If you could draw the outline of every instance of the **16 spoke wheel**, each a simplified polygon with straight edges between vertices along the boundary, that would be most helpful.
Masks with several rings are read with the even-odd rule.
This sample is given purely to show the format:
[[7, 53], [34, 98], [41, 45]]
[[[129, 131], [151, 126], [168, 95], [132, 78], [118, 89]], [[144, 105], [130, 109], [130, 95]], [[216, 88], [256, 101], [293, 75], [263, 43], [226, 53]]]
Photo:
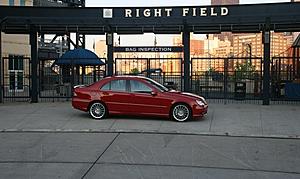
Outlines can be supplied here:
[[106, 114], [106, 110], [105, 106], [101, 103], [99, 102], [95, 102], [97, 103], [93, 103], [90, 108], [89, 111], [90, 115], [95, 119], [100, 119], [104, 118]]
[[190, 118], [190, 111], [188, 107], [189, 106], [187, 106], [183, 104], [179, 104], [175, 106], [172, 111], [172, 115], [173, 119], [175, 119], [177, 121], [181, 122], [185, 121]]

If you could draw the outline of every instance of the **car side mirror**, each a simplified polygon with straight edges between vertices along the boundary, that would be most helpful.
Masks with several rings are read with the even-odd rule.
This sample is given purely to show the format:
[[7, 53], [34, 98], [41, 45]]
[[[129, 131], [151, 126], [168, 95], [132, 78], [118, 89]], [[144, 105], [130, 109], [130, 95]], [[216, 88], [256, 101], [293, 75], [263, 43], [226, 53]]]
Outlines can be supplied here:
[[158, 95], [157, 94], [157, 92], [153, 91], [151, 91], [151, 95], [154, 96]]

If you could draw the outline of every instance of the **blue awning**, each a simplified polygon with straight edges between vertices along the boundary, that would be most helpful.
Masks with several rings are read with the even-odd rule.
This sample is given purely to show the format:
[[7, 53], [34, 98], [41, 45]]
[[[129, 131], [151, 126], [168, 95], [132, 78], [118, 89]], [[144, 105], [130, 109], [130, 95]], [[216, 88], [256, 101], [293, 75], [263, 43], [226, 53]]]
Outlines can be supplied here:
[[77, 65], [88, 66], [92, 66], [105, 65], [105, 63], [93, 52], [89, 50], [80, 48], [76, 48], [78, 49], [70, 50], [68, 51], [64, 54], [58, 59], [54, 62], [54, 64], [59, 65]]

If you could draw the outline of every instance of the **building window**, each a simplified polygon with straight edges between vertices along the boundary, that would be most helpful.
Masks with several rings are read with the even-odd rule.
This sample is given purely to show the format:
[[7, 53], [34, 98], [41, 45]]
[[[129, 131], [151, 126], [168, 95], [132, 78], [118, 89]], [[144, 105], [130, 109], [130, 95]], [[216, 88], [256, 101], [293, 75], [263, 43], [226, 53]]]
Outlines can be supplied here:
[[14, 0], [9, 0], [9, 6], [14, 6]]
[[24, 89], [24, 85], [23, 81], [24, 77], [24, 57], [22, 56], [9, 55], [9, 89], [12, 90], [22, 90]]
[[20, 6], [25, 6], [25, 0], [20, 0]]

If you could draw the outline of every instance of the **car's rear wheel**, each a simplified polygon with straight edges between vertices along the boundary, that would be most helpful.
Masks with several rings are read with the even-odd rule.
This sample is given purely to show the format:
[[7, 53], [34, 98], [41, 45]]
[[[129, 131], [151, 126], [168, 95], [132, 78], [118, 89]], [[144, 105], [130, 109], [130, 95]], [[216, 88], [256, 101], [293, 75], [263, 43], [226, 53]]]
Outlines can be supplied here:
[[100, 102], [95, 102], [93, 103], [92, 103], [89, 109], [89, 113], [91, 116], [93, 118], [98, 120], [99, 119], [103, 119], [107, 114], [107, 110], [104, 104]]
[[185, 104], [176, 104], [172, 109], [172, 110], [171, 114], [173, 119], [179, 122], [183, 122], [191, 118], [191, 111], [189, 107]]

